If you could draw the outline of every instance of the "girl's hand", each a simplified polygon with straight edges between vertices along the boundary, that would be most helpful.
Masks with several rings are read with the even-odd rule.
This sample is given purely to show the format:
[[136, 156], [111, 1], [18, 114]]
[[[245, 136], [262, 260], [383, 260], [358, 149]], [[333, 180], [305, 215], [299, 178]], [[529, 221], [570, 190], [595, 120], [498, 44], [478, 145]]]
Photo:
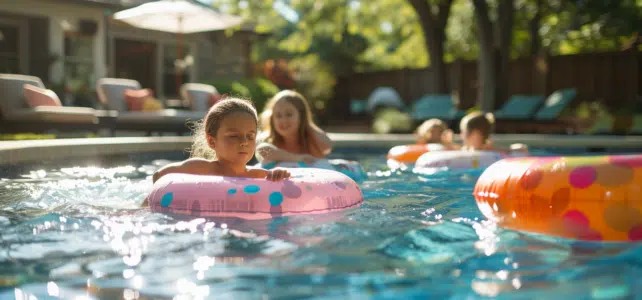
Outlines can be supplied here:
[[302, 154], [298, 155], [298, 160], [301, 161], [302, 161], [308, 164], [314, 164], [312, 163], [316, 162], [317, 158], [311, 155], [307, 154]]
[[267, 175], [266, 179], [272, 181], [278, 181], [289, 178], [290, 174], [288, 170], [281, 168], [277, 168], [267, 171]]

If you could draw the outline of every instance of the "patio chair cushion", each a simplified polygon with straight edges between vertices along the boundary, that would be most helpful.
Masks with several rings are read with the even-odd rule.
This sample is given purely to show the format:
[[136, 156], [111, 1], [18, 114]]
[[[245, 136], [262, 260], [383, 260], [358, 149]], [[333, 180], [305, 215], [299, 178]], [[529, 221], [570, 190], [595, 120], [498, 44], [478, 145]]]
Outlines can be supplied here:
[[576, 89], [570, 88], [556, 91], [549, 96], [546, 100], [543, 107], [541, 107], [535, 115], [535, 120], [553, 120], [557, 119], [562, 112], [570, 103], [575, 97], [577, 93]]
[[23, 88], [24, 90], [24, 97], [28, 105], [33, 108], [40, 106], [62, 106], [61, 102], [56, 93], [50, 89], [46, 89], [35, 86], [31, 84], [24, 84]]
[[28, 108], [24, 95], [24, 84], [30, 84], [44, 89], [44, 85], [39, 77], [15, 74], [0, 74], [0, 108], [2, 115], [6, 117], [12, 114], [14, 110]]
[[433, 95], [426, 95], [421, 98], [413, 105], [411, 114], [413, 119], [422, 121], [427, 119], [436, 118], [444, 120], [452, 120], [458, 117], [460, 114], [454, 103], [451, 95], [440, 95], [437, 94]]
[[123, 93], [123, 97], [127, 105], [129, 111], [142, 111], [145, 105], [146, 99], [153, 96], [153, 93], [151, 89], [141, 89], [137, 90], [131, 89], [125, 89]]
[[495, 112], [494, 116], [498, 119], [508, 119], [523, 120], [530, 119], [533, 115], [544, 99], [544, 97], [540, 95], [512, 95], [509, 101], [504, 104], [502, 108]]
[[6, 120], [11, 121], [21, 121], [61, 123], [95, 124], [98, 123], [98, 118], [96, 112], [93, 108], [79, 107], [49, 106], [38, 106], [38, 107], [16, 110], [10, 115], [5, 117]]
[[206, 111], [217, 102], [222, 98], [221, 96], [215, 87], [211, 85], [195, 83], [186, 83], [181, 86], [181, 97], [185, 100], [192, 111]]
[[128, 109], [126, 101], [124, 99], [124, 91], [127, 89], [140, 90], [141, 86], [139, 82], [135, 80], [116, 78], [102, 78], [98, 80], [96, 87], [97, 93], [100, 101], [110, 109], [120, 111], [127, 111]]

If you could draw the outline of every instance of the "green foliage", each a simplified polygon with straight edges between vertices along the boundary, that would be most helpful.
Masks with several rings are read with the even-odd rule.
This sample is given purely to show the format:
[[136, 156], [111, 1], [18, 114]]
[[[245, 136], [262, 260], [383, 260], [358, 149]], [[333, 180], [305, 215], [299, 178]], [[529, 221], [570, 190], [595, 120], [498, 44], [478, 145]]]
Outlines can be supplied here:
[[280, 91], [278, 90], [280, 89], [267, 79], [261, 78], [252, 79], [230, 80], [226, 79], [205, 80], [201, 83], [211, 84], [218, 90], [220, 94], [227, 94], [231, 96], [239, 97], [251, 100], [254, 104], [259, 112], [262, 110], [267, 100]]
[[407, 132], [411, 132], [413, 129], [413, 122], [411, 117], [408, 113], [402, 112], [394, 108], [384, 108], [376, 112], [374, 117], [374, 121], [372, 127], [373, 132], [378, 133], [386, 133]]

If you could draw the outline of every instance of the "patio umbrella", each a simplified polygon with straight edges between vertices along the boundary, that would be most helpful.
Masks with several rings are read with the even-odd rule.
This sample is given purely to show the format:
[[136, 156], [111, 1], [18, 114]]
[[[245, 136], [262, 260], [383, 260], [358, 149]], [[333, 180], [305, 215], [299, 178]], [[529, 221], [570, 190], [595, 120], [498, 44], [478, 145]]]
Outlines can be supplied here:
[[[162, 1], [149, 2], [133, 8], [120, 11], [114, 14], [114, 19], [124, 22], [132, 26], [140, 28], [174, 33], [178, 35], [178, 59], [183, 60], [182, 55], [182, 35], [186, 34], [226, 29], [241, 24], [242, 18], [235, 16], [220, 13], [207, 6], [188, 0], [160, 0]], [[177, 91], [180, 87], [181, 81], [180, 77], [181, 68], [178, 68], [177, 77]]]

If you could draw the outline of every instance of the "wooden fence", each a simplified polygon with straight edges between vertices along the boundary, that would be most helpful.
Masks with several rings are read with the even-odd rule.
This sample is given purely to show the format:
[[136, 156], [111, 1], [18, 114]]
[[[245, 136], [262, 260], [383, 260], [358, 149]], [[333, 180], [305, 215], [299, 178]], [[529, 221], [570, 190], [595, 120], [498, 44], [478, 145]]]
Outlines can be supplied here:
[[[553, 91], [563, 88], [576, 88], [578, 93], [573, 105], [586, 101], [599, 101], [608, 107], [619, 107], [624, 104], [639, 101], [642, 95], [642, 53], [632, 51], [618, 52], [590, 53], [571, 55], [520, 58], [511, 62], [509, 67], [510, 77], [509, 84], [509, 94], [535, 94], [550, 95]], [[406, 103], [410, 104], [424, 95], [437, 92], [431, 79], [434, 74], [430, 68], [423, 69], [406, 69], [361, 73], [357, 73], [347, 77], [340, 77], [335, 88], [335, 97], [331, 108], [333, 117], [344, 117], [349, 115], [350, 99], [366, 99], [375, 88], [382, 86], [390, 86], [398, 92]], [[446, 76], [451, 93], [458, 96], [460, 109], [468, 109], [476, 104], [478, 84], [476, 61], [457, 61], [447, 65]], [[499, 99], [501, 103], [507, 99]]]

